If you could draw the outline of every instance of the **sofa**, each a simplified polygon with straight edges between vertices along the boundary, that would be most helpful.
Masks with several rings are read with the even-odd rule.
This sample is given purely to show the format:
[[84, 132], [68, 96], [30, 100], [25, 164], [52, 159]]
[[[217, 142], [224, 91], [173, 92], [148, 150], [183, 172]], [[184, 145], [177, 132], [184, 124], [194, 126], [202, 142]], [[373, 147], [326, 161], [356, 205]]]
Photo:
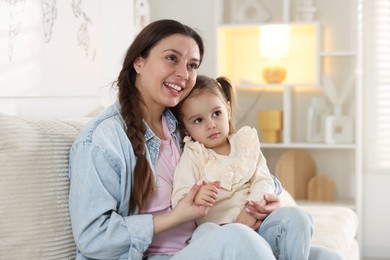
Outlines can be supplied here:
[[[67, 176], [68, 154], [72, 141], [90, 118], [43, 119], [28, 119], [6, 114], [0, 114], [0, 248], [0, 259], [75, 259], [75, 246], [72, 234], [68, 208], [68, 197], [69, 181]], [[314, 223], [313, 244], [332, 248], [340, 252], [346, 260], [359, 260], [359, 248], [356, 238], [358, 223], [357, 215], [350, 208], [338, 206], [303, 206], [312, 215]], [[288, 192], [283, 191], [281, 195], [282, 206], [298, 206]]]

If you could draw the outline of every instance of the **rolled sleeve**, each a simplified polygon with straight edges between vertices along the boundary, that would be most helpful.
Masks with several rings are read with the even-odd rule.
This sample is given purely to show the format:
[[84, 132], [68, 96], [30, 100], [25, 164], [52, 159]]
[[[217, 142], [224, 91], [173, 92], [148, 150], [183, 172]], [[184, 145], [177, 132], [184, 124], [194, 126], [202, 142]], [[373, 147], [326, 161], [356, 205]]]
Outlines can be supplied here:
[[129, 250], [129, 259], [137, 259], [140, 255], [142, 259], [143, 254], [146, 250], [151, 242], [151, 238], [153, 237], [154, 232], [153, 219], [152, 215], [148, 214], [146, 215], [140, 215], [129, 217], [125, 219], [131, 238], [131, 246]]

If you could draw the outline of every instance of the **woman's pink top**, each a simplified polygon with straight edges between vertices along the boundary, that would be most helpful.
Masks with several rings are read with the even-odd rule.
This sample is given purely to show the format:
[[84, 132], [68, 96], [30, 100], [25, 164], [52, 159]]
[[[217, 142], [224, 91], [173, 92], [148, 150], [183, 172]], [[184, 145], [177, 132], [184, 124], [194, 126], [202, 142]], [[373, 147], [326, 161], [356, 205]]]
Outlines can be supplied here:
[[[159, 148], [159, 155], [156, 166], [156, 170], [158, 175], [158, 183], [153, 197], [147, 202], [142, 211], [143, 214], [161, 215], [172, 211], [171, 202], [171, 197], [173, 189], [173, 175], [180, 156], [178, 148], [169, 131], [165, 116], [163, 119], [163, 129], [166, 140], [161, 140], [161, 144]], [[191, 221], [182, 224], [160, 233], [154, 236], [152, 242], [145, 254], [146, 255], [154, 254], [173, 255], [187, 245], [196, 226], [195, 221]]]

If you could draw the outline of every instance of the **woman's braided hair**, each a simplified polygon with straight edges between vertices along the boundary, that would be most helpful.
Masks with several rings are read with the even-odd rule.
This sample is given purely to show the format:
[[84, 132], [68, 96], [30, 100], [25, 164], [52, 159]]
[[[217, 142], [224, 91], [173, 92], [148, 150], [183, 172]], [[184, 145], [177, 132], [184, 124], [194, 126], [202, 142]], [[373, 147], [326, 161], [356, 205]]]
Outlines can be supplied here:
[[137, 36], [127, 51], [122, 68], [116, 82], [118, 87], [118, 94], [121, 107], [121, 114], [127, 127], [126, 133], [133, 147], [136, 158], [137, 158], [134, 170], [134, 179], [132, 183], [131, 195], [129, 205], [129, 213], [134, 213], [137, 207], [141, 210], [145, 202], [153, 193], [155, 189], [155, 182], [151, 168], [146, 159], [146, 152], [144, 136], [146, 132], [146, 127], [143, 121], [144, 117], [141, 106], [145, 105], [141, 95], [135, 84], [137, 74], [133, 66], [134, 63], [138, 57], [148, 58], [150, 51], [158, 42], [167, 37], [174, 34], [180, 34], [188, 36], [194, 39], [199, 48], [201, 62], [204, 51], [204, 46], [201, 36], [193, 29], [174, 20], [165, 19], [153, 22], [146, 26]]

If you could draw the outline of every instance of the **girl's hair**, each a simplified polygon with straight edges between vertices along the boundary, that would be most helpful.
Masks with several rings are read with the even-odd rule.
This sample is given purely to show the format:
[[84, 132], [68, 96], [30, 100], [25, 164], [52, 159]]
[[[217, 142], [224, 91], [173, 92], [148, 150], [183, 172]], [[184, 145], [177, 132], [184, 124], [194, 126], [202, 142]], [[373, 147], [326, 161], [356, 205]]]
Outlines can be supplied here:
[[186, 98], [181, 101], [176, 107], [172, 108], [172, 110], [176, 117], [179, 123], [179, 127], [183, 138], [185, 135], [185, 129], [182, 118], [182, 109], [183, 105], [187, 99], [196, 96], [205, 91], [207, 91], [220, 97], [225, 103], [227, 106], [229, 101], [231, 112], [229, 123], [229, 134], [236, 133], [234, 117], [236, 101], [235, 98], [235, 94], [233, 86], [229, 80], [225, 77], [219, 77], [216, 79], [203, 75], [198, 75], [196, 81], [195, 85], [191, 91]]
[[204, 46], [201, 36], [193, 29], [177, 21], [166, 19], [153, 22], [146, 26], [136, 37], [128, 49], [124, 59], [123, 65], [116, 82], [118, 87], [118, 95], [121, 108], [121, 114], [127, 127], [126, 133], [133, 147], [137, 159], [134, 170], [134, 179], [132, 182], [132, 186], [129, 205], [129, 213], [134, 213], [137, 207], [141, 210], [145, 202], [153, 193], [155, 189], [155, 182], [151, 168], [146, 159], [145, 139], [146, 127], [143, 121], [144, 116], [141, 107], [145, 104], [140, 93], [135, 84], [137, 74], [133, 66], [134, 63], [138, 57], [147, 58], [151, 49], [163, 39], [174, 34], [180, 34], [190, 37], [195, 40], [198, 46], [200, 54], [200, 62], [202, 61], [204, 50]]

